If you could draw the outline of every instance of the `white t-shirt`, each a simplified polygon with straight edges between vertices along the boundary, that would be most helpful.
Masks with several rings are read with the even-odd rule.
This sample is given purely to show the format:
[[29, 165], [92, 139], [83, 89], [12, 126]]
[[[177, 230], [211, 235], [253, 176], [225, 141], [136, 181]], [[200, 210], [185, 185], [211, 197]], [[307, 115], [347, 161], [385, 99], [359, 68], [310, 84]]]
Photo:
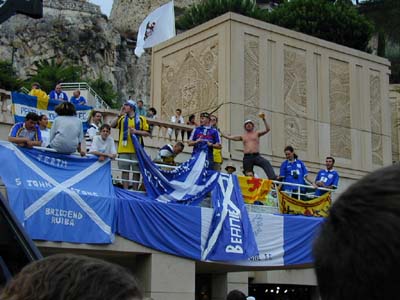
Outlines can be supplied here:
[[50, 143], [50, 130], [47, 128], [43, 129], [45, 130], [40, 129], [42, 138], [42, 145], [40, 146], [44, 147], [47, 147]]
[[101, 136], [97, 135], [93, 137], [93, 139], [89, 152], [97, 151], [102, 153], [111, 154], [117, 154], [115, 143], [112, 137], [108, 136], [106, 140], [103, 140]]

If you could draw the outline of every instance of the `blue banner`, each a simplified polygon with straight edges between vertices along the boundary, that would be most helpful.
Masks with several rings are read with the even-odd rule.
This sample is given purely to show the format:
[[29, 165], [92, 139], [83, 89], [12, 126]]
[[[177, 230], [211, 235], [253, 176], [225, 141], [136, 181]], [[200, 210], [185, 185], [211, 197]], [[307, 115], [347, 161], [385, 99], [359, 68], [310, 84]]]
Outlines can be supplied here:
[[[39, 101], [36, 96], [31, 96], [26, 94], [14, 92], [12, 94], [13, 111], [15, 122], [23, 122], [27, 113], [33, 112], [39, 115], [47, 115], [49, 120], [49, 124], [52, 124], [57, 115], [54, 110], [56, 106], [62, 102], [62, 101], [51, 99], [47, 101]], [[92, 107], [88, 106], [76, 105], [75, 106], [77, 113], [77, 117], [82, 121], [84, 132], [86, 132], [89, 124], [88, 124]]]
[[207, 153], [205, 149], [193, 156], [187, 161], [183, 163], [173, 170], [163, 170], [156, 166], [149, 156], [145, 152], [139, 143], [135, 135], [132, 135], [132, 140], [134, 144], [147, 194], [151, 198], [161, 202], [183, 203], [193, 205], [197, 205], [203, 200], [206, 195], [212, 191], [216, 184], [220, 173], [212, 170], [207, 170], [205, 165]]
[[82, 243], [111, 243], [114, 238], [115, 200], [115, 193], [112, 185], [110, 161], [99, 162], [97, 157], [80, 157], [32, 149], [20, 148], [11, 143], [0, 141], [0, 175], [7, 188], [9, 202], [15, 213], [27, 231], [33, 239]]
[[116, 193], [118, 198], [118, 212], [117, 234], [146, 246], [163, 252], [198, 260], [201, 260], [201, 209], [198, 207], [167, 203], [161, 203], [153, 200], [138, 192], [127, 191], [120, 189], [116, 189]]
[[218, 188], [213, 189], [212, 200], [214, 209], [214, 213], [210, 230], [207, 246], [203, 254], [202, 260], [213, 260], [224, 261], [245, 259], [258, 254], [257, 246], [254, 235], [244, 203], [237, 177], [234, 175], [221, 174], [218, 181]]

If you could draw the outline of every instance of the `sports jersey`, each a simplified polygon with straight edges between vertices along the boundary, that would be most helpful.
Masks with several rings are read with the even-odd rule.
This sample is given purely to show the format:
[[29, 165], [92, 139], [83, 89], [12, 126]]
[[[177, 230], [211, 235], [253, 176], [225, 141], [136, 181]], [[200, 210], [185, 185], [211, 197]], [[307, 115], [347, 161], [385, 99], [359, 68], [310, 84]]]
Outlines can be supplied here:
[[[316, 182], [320, 181], [324, 183], [324, 186], [332, 186], [336, 188], [337, 188], [339, 180], [339, 175], [337, 171], [333, 169], [329, 170], [324, 169], [326, 170], [321, 170], [319, 171], [315, 180]], [[322, 195], [328, 191], [320, 190], [319, 189], [315, 191], [315, 195], [319, 196]]]
[[[119, 118], [117, 122], [117, 127], [119, 130], [119, 134], [118, 153], [136, 153], [133, 144], [131, 137], [131, 136], [128, 131], [126, 143], [124, 143], [124, 132], [125, 130], [129, 130], [129, 126], [137, 129], [138, 130], [147, 131], [149, 130], [149, 126], [145, 117], [141, 116], [138, 118], [139, 122], [138, 123], [140, 124], [135, 124], [135, 116], [133, 117], [129, 117], [128, 115], [124, 115]], [[141, 136], [138, 135], [137, 137], [140, 143], [142, 144], [143, 140]], [[125, 118], [128, 118], [128, 127], [127, 125], [125, 129]]]

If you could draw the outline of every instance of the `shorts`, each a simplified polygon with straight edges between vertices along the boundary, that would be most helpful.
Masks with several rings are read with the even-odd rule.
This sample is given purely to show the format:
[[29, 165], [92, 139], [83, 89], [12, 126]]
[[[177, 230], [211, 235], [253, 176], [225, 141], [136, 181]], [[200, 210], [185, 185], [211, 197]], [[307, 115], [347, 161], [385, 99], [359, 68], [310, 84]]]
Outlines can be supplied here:
[[118, 156], [118, 158], [131, 160], [137, 161], [135, 162], [130, 162], [122, 161], [118, 161], [118, 168], [122, 170], [130, 170], [132, 169], [134, 171], [140, 172], [138, 161], [138, 159], [136, 153], [120, 153]]

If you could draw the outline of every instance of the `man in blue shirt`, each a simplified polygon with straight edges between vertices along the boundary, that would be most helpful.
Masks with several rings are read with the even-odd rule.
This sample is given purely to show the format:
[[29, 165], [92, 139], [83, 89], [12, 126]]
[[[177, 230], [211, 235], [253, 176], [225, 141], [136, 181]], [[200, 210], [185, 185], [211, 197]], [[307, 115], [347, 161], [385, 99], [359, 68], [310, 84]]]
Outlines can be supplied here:
[[[332, 157], [328, 156], [325, 161], [326, 165], [326, 170], [322, 169], [318, 172], [317, 177], [316, 177], [314, 186], [317, 188], [317, 187], [321, 187], [329, 189], [336, 189], [338, 185], [339, 179], [339, 175], [337, 171], [333, 169], [334, 164], [336, 160]], [[316, 196], [320, 196], [326, 193], [328, 191], [318, 189], [314, 192]]]
[[16, 144], [20, 146], [25, 147], [41, 146], [42, 142], [41, 132], [38, 125], [37, 125], [39, 117], [36, 113], [30, 112], [26, 115], [24, 122], [20, 122], [15, 124], [11, 129], [8, 137], [8, 141]]
[[61, 101], [68, 101], [68, 97], [66, 93], [62, 91], [62, 88], [60, 84], [58, 84], [55, 86], [55, 90], [51, 91], [48, 98]]
[[207, 163], [208, 161], [207, 169], [213, 169], [213, 149], [222, 149], [221, 142], [219, 132], [214, 128], [210, 126], [210, 114], [206, 112], [200, 113], [200, 126], [195, 128], [192, 133], [189, 139], [188, 144], [189, 146], [193, 146], [193, 154], [198, 153], [207, 146]]
[[87, 104], [87, 100], [80, 94], [80, 90], [76, 90], [73, 92], [73, 96], [70, 98], [70, 102], [76, 106], [77, 105], [85, 105]]

